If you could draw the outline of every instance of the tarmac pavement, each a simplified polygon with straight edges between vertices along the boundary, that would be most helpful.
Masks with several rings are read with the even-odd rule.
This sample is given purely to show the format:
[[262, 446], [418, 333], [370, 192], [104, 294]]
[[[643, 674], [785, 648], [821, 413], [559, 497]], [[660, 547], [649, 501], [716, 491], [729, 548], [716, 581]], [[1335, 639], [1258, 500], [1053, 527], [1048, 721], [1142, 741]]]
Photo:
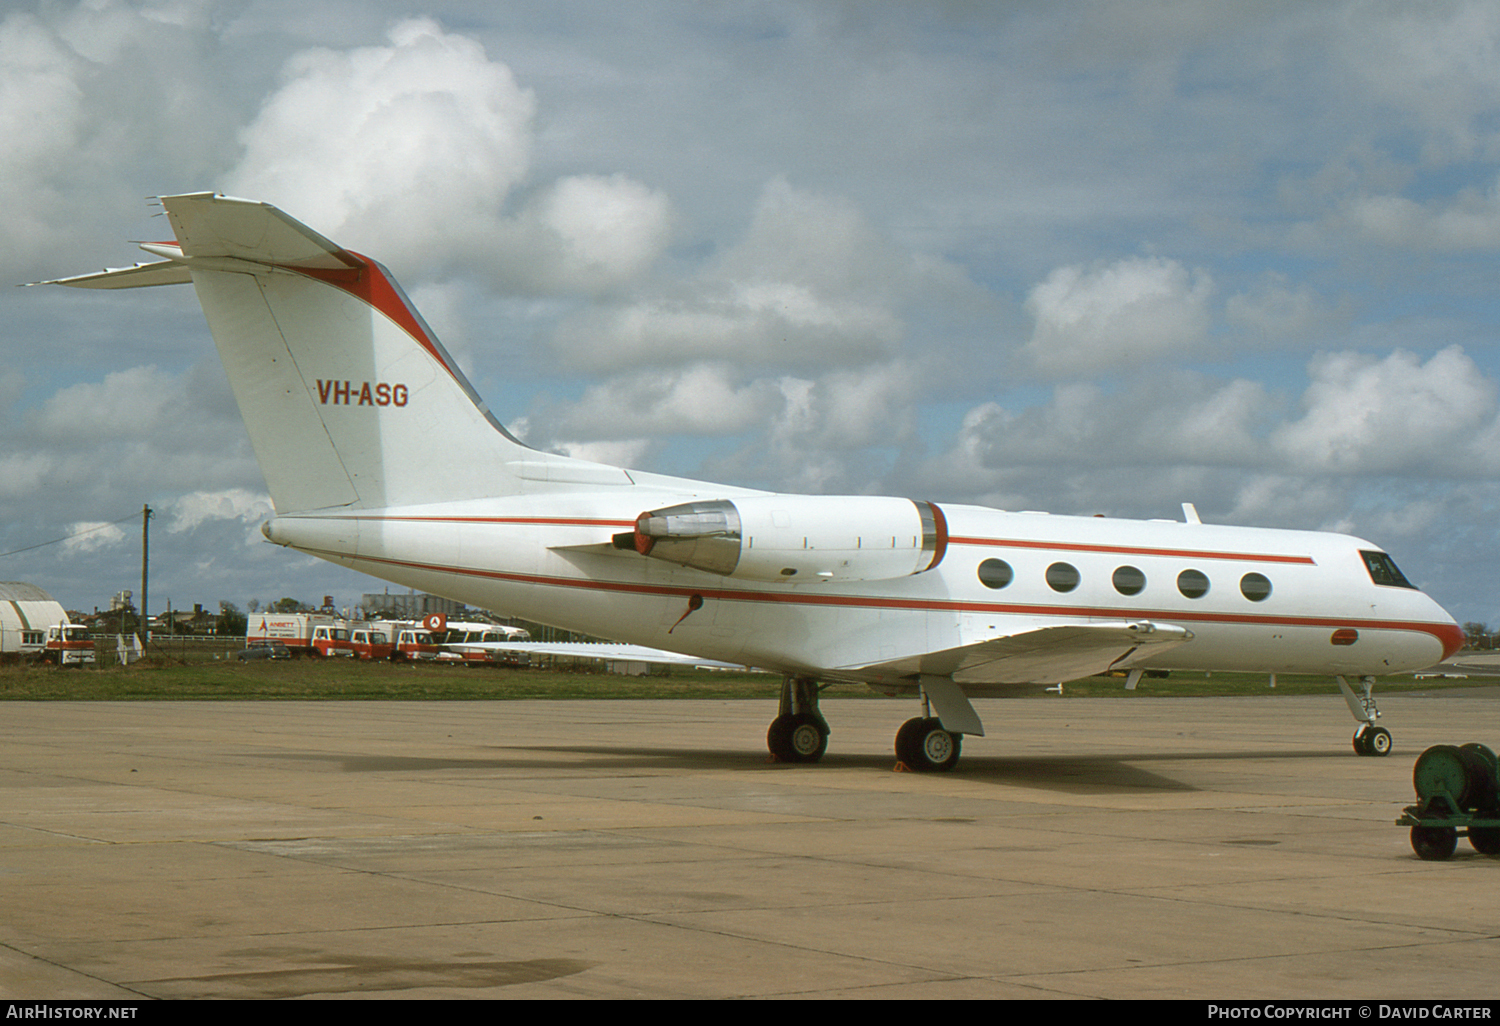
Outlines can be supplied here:
[[1487, 999], [1500, 994], [1496, 901], [1500, 862], [1461, 845], [1451, 862], [1420, 862], [1394, 820], [1412, 800], [1411, 763], [1428, 744], [1480, 741], [1500, 749], [1497, 689], [1380, 697], [1396, 751], [1387, 759], [1355, 757], [1346, 705], [1331, 686], [1328, 697], [1042, 699], [977, 702], [991, 736], [967, 739], [958, 771], [937, 775], [893, 772], [892, 736], [915, 702], [825, 700], [834, 735], [820, 766], [769, 764], [763, 740], [775, 701], [3, 703], [0, 714], [0, 998], [677, 998], [734, 997], [918, 998]]

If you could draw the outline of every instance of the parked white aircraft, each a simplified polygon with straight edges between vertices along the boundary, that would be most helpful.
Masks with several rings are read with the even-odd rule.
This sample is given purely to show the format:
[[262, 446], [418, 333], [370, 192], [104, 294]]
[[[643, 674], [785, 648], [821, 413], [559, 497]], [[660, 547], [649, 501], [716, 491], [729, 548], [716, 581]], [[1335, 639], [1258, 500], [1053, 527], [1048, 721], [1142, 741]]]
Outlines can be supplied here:
[[[984, 733], [970, 698], [1059, 683], [1112, 669], [1128, 671], [1130, 688], [1145, 669], [1334, 674], [1357, 722], [1355, 751], [1384, 755], [1391, 746], [1369, 691], [1375, 675], [1433, 665], [1461, 647], [1462, 630], [1374, 544], [1346, 535], [1205, 525], [1186, 504], [1184, 523], [1056, 516], [898, 498], [774, 494], [616, 468], [530, 449], [500, 425], [381, 264], [341, 248], [268, 204], [203, 193], [161, 198], [177, 241], [141, 246], [165, 260], [58, 281], [71, 287], [114, 288], [192, 282], [204, 310], [278, 513], [262, 529], [271, 541], [410, 587], [575, 631], [782, 673], [780, 708], [767, 733], [771, 753], [785, 761], [814, 762], [824, 754], [829, 729], [817, 706], [820, 683], [861, 682], [885, 693], [920, 696], [924, 711], [896, 733], [896, 756], [913, 769], [945, 771], [957, 763], [962, 735]], [[1362, 697], [1345, 680], [1361, 677]]]

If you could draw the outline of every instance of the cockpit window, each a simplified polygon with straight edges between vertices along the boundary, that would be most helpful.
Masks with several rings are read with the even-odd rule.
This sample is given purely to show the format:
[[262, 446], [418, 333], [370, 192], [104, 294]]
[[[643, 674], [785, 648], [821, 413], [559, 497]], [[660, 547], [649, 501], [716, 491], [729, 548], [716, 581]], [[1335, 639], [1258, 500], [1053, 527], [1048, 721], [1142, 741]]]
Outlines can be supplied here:
[[1375, 551], [1361, 551], [1361, 556], [1374, 583], [1378, 585], [1401, 587], [1415, 590], [1415, 586], [1408, 581], [1387, 553]]

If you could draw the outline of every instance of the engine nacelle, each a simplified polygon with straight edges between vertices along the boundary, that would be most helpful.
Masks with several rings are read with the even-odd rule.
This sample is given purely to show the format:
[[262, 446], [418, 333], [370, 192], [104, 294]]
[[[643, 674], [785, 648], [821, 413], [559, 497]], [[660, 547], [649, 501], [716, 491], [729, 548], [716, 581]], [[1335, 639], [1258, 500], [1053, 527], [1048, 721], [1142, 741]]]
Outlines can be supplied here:
[[790, 584], [891, 579], [920, 573], [937, 566], [945, 554], [948, 536], [946, 521], [938, 506], [924, 501], [885, 497], [769, 495], [727, 500], [693, 502], [641, 513], [633, 532], [614, 536], [617, 547], [633, 549], [645, 556], [738, 579]]

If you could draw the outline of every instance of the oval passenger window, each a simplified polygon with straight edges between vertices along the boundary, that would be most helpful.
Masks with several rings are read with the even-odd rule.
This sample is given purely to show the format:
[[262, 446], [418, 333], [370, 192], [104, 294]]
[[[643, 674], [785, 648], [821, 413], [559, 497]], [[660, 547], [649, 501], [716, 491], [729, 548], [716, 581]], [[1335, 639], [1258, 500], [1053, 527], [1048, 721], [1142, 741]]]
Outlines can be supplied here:
[[980, 582], [990, 589], [1000, 589], [1006, 587], [1013, 580], [1013, 571], [1010, 565], [1002, 560], [992, 558], [984, 560], [978, 567], [977, 574]]
[[1143, 572], [1134, 566], [1121, 566], [1115, 570], [1112, 576], [1112, 582], [1116, 590], [1123, 595], [1132, 596], [1141, 592], [1146, 584], [1146, 578]]
[[1181, 571], [1177, 579], [1178, 588], [1184, 596], [1193, 599], [1200, 598], [1208, 592], [1210, 583], [1206, 575], [1199, 571], [1192, 569]]
[[1059, 562], [1053, 564], [1047, 568], [1045, 576], [1048, 585], [1054, 590], [1061, 593], [1070, 592], [1078, 586], [1080, 579], [1079, 571], [1070, 564]]
[[1271, 582], [1263, 575], [1251, 572], [1243, 576], [1240, 583], [1240, 587], [1243, 595], [1252, 602], [1259, 602], [1265, 600], [1271, 593], [1272, 589]]

